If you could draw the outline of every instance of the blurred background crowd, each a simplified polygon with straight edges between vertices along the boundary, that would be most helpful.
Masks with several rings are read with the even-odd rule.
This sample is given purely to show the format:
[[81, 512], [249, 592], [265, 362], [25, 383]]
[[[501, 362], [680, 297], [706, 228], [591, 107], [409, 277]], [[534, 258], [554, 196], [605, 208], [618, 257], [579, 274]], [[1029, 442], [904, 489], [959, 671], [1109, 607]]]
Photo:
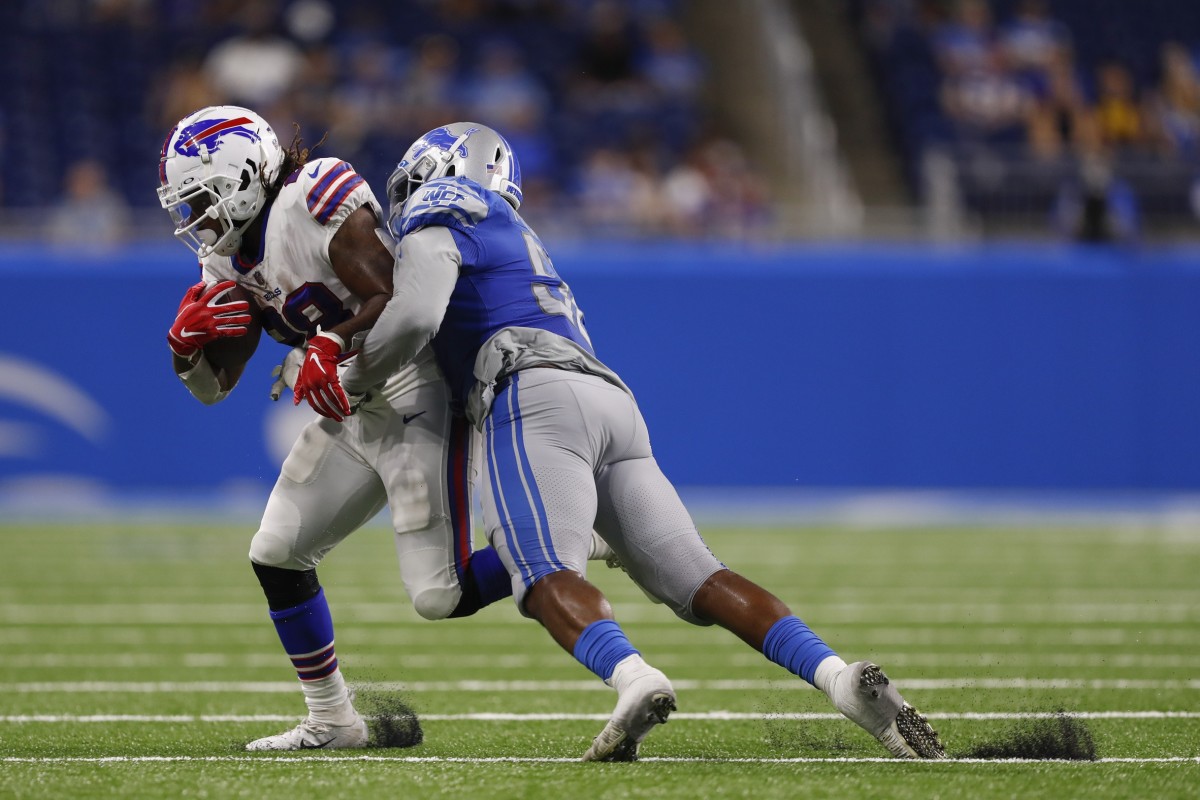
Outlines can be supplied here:
[[726, 238], [901, 235], [962, 237], [1003, 232], [1101, 241], [1190, 236], [1200, 209], [1200, 83], [1197, 66], [1200, 12], [1177, 0], [531, 0], [12, 0], [0, 38], [0, 59], [9, 78], [0, 85], [0, 236], [98, 243], [162, 235], [169, 224], [154, 200], [156, 161], [162, 139], [180, 117], [207, 104], [236, 103], [262, 112], [286, 144], [297, 132], [321, 154], [347, 159], [380, 191], [399, 154], [421, 133], [444, 122], [468, 119], [492, 125], [513, 142], [524, 171], [527, 216], [551, 236]]
[[948, 158], [968, 205], [998, 218], [1028, 224], [1027, 216], [1049, 208], [1060, 233], [1090, 240], [1136, 238], [1144, 217], [1152, 227], [1189, 226], [1200, 208], [1196, 180], [1200, 163], [1200, 14], [1192, 3], [1163, 0], [858, 0], [855, 12], [907, 171], [926, 187], [934, 180], [929, 161]]

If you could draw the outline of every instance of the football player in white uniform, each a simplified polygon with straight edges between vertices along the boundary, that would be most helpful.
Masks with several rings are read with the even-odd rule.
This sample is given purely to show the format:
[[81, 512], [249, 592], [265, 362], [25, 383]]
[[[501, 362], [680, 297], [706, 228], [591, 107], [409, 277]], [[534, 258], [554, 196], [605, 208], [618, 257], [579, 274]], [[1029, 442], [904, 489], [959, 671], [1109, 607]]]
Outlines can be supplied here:
[[629, 388], [596, 356], [579, 307], [536, 234], [517, 213], [522, 199], [520, 170], [509, 143], [493, 129], [474, 123], [455, 123], [429, 132], [407, 150], [388, 183], [388, 228], [397, 242], [394, 293], [342, 380], [349, 391], [359, 390], [432, 347], [455, 398], [484, 436], [483, 512], [488, 538], [508, 567], [520, 611], [537, 619], [558, 643], [619, 693], [615, 711], [584, 756], [585, 760], [634, 760], [642, 739], [676, 707], [675, 691], [665, 675], [644, 661], [615, 620], [605, 596], [584, 578], [591, 528], [599, 530], [638, 584], [691, 623], [722, 625], [771, 660], [825, 692], [838, 710], [872, 734], [896, 757], [944, 758], [939, 736], [903, 698], [877, 665], [864, 660], [848, 665], [777, 597], [721, 564], [704, 544], [685, 507], [653, 458], [647, 428]]
[[[282, 343], [308, 346], [293, 381], [297, 404], [303, 397], [324, 416], [306, 426], [284, 463], [250, 547], [250, 557], [280, 639], [297, 672], [310, 713], [296, 729], [248, 743], [248, 750], [364, 747], [369, 735], [338, 668], [330, 610], [315, 570], [324, 555], [388, 504], [405, 587], [418, 613], [429, 620], [466, 615], [512, 592], [508, 574], [491, 547], [472, 552], [470, 500], [473, 431], [462, 416], [451, 412], [449, 391], [431, 354], [426, 352], [369, 390], [354, 413], [338, 381], [337, 366], [358, 335], [371, 326], [391, 295], [392, 253], [377, 232], [383, 214], [366, 181], [347, 163], [332, 157], [309, 160], [298, 139], [285, 151], [264, 119], [244, 107], [208, 107], [185, 117], [169, 134], [161, 150], [159, 199], [177, 224], [175, 235], [198, 255], [203, 280], [188, 290], [168, 337], [176, 372], [190, 392], [205, 404], [220, 402], [235, 385], [256, 341], [245, 342], [239, 363], [212, 365], [204, 346], [228, 343], [251, 330], [252, 314]], [[227, 298], [235, 285], [253, 294], [255, 304]]]

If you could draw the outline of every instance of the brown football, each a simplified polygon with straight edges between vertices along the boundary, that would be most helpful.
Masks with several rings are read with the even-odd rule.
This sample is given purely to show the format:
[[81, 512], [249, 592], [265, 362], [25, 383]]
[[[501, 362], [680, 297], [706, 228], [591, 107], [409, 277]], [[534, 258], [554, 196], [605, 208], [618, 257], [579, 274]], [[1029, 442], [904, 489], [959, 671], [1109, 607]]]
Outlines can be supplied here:
[[208, 344], [203, 349], [206, 358], [215, 369], [235, 368], [243, 366], [255, 352], [262, 330], [261, 312], [256, 303], [252, 292], [241, 286], [236, 286], [220, 298], [222, 303], [243, 300], [247, 302], [252, 319], [247, 326], [247, 332], [244, 336], [230, 337], [223, 337]]

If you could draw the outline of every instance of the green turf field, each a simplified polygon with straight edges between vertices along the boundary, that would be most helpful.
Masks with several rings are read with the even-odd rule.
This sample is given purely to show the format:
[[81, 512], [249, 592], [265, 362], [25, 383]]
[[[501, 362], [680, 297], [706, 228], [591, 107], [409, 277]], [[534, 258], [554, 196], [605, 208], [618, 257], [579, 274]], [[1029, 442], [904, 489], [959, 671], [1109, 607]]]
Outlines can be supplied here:
[[[1200, 535], [1195, 528], [1141, 529], [866, 531], [828, 528], [712, 530], [705, 537], [725, 562], [776, 591], [847, 659], [874, 658], [940, 731], [952, 761], [894, 762], [867, 734], [835, 715], [824, 697], [719, 630], [690, 627], [647, 601], [620, 572], [597, 566], [590, 576], [607, 592], [633, 643], [676, 682], [680, 710], [648, 739], [637, 764], [576, 764], [609, 712], [616, 696], [505, 602], [468, 619], [433, 623], [417, 619], [400, 587], [389, 533], [376, 527], [360, 532], [330, 557], [320, 571], [335, 617], [339, 658], [370, 710], [408, 702], [421, 716], [426, 741], [418, 747], [277, 756], [244, 753], [243, 742], [291, 727], [302, 714], [302, 701], [245, 557], [253, 524], [95, 524], [0, 524], [0, 797], [346, 797], [587, 798], [598, 797], [745, 798], [986, 797], [1200, 797]], [[995, 761], [1015, 750], [998, 745], [1061, 730], [1060, 709], [1091, 735], [1098, 761]]]

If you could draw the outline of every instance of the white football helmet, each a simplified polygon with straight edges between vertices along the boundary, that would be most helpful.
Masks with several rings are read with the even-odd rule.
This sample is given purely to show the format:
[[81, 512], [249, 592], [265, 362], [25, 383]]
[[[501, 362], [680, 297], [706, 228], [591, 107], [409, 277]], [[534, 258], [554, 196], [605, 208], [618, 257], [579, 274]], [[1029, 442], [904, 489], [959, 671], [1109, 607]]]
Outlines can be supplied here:
[[[213, 106], [194, 112], [180, 121], [167, 137], [161, 152], [158, 197], [163, 208], [169, 211], [176, 226], [175, 236], [201, 258], [211, 255], [230, 256], [238, 250], [243, 232], [265, 207], [267, 189], [277, 178], [285, 156], [276, 134], [263, 118], [251, 110], [236, 106]], [[208, 220], [218, 220], [221, 233], [200, 226]]]
[[446, 176], [464, 176], [501, 195], [515, 208], [519, 208], [523, 199], [520, 166], [510, 145], [498, 132], [480, 123], [459, 122], [440, 127], [425, 134], [413, 143], [388, 179], [387, 192], [391, 206], [391, 215], [396, 216], [415, 188], [427, 181]]

